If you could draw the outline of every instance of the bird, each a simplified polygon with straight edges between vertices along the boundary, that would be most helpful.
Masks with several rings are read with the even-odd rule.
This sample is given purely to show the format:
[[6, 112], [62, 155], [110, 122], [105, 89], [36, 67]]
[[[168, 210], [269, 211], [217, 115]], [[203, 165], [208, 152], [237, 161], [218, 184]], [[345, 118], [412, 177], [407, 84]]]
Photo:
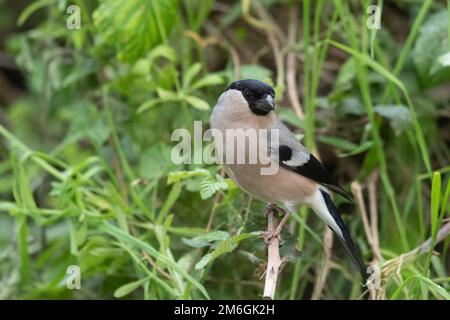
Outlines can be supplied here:
[[[220, 96], [211, 114], [210, 121], [211, 129], [221, 134], [223, 138], [215, 141], [219, 160], [228, 176], [243, 190], [255, 198], [267, 202], [270, 206], [279, 204], [288, 209], [279, 226], [285, 223], [290, 214], [302, 206], [310, 207], [314, 212], [336, 235], [342, 243], [350, 258], [364, 279], [367, 279], [367, 267], [340, 214], [332, 199], [331, 192], [335, 192], [351, 202], [353, 197], [336, 183], [322, 163], [301, 144], [295, 136], [281, 121], [276, 114], [275, 91], [271, 86], [261, 81], [252, 79], [233, 81], [229, 86]], [[232, 139], [226, 134], [232, 130], [244, 132], [256, 131], [265, 133], [257, 136], [260, 140], [246, 139], [244, 143], [239, 146], [226, 144]], [[274, 174], [262, 174], [262, 170], [274, 165], [277, 169]], [[253, 162], [249, 162], [253, 151], [262, 157]], [[246, 161], [236, 161], [236, 156], [243, 153]], [[279, 137], [274, 138], [272, 132], [276, 132]], [[264, 139], [266, 144], [258, 143]], [[233, 157], [227, 158], [230, 153]], [[282, 231], [277, 227], [278, 232]]]

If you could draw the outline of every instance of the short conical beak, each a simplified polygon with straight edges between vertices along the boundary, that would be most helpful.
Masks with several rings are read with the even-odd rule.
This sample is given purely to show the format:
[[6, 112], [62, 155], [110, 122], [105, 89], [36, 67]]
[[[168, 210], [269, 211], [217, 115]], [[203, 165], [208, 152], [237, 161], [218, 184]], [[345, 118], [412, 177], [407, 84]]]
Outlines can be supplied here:
[[275, 102], [272, 96], [270, 95], [266, 95], [266, 96], [262, 98], [256, 102], [256, 108], [261, 111], [267, 113], [275, 109]]

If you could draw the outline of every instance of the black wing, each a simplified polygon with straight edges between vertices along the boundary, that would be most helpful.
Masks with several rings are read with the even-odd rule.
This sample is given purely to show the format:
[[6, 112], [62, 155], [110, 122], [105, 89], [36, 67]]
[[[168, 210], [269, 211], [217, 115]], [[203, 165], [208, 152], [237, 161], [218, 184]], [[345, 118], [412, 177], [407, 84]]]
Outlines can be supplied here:
[[322, 185], [339, 194], [351, 202], [353, 202], [352, 196], [340, 187], [332, 178], [330, 174], [320, 161], [311, 154], [308, 161], [300, 165], [293, 166], [285, 163], [291, 159], [293, 152], [290, 146], [284, 145], [279, 146], [279, 162], [282, 167], [295, 172], [305, 177], [315, 181]]

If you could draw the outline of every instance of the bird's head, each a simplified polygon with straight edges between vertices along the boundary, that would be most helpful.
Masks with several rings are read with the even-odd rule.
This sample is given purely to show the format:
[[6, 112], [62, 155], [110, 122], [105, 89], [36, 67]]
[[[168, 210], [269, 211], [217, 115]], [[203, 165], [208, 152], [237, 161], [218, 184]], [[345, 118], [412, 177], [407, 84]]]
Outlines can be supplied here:
[[250, 79], [234, 81], [225, 92], [225, 99], [236, 99], [250, 109], [253, 114], [260, 116], [265, 116], [275, 109], [275, 92], [273, 88], [265, 83], [257, 80]]

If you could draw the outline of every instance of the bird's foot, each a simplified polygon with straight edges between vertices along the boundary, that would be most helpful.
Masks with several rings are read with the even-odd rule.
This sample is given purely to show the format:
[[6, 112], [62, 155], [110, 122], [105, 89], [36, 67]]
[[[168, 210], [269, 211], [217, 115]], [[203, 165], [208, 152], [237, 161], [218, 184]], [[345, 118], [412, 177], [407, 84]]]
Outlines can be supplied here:
[[281, 213], [282, 219], [277, 225], [276, 229], [271, 231], [267, 230], [262, 233], [262, 238], [263, 238], [266, 245], [269, 244], [270, 240], [273, 238], [277, 238], [282, 245], [283, 241], [281, 238], [281, 235], [282, 229], [286, 223], [289, 217], [289, 212], [287, 212], [283, 209], [279, 207], [274, 203], [268, 203], [265, 209], [266, 216], [266, 218], [269, 213], [273, 213], [276, 217], [277, 213]]
[[277, 216], [277, 218], [284, 217], [287, 213], [284, 209], [280, 207], [275, 203], [268, 203], [265, 207], [265, 215], [267, 218], [267, 215], [271, 212], [275, 213]]
[[267, 217], [270, 212], [272, 212], [277, 213], [281, 208], [278, 207], [277, 204], [273, 203], [268, 203], [265, 207], [265, 216]]

